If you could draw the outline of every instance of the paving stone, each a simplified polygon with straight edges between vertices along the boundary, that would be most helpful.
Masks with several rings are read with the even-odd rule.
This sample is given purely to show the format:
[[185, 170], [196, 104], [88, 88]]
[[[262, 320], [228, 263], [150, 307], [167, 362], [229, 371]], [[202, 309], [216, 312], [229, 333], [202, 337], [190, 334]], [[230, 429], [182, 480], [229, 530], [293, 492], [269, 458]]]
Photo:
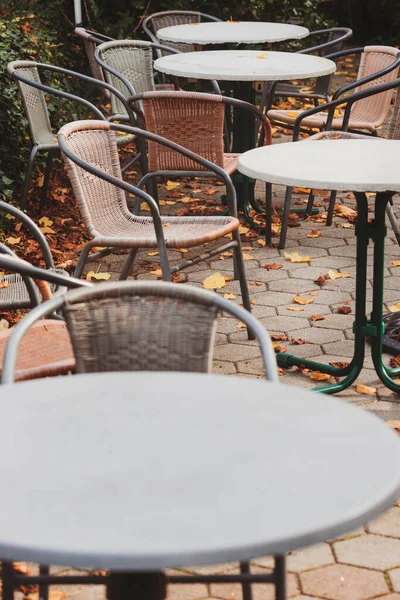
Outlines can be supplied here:
[[400, 568], [399, 568], [388, 571], [388, 573], [392, 587], [395, 592], [400, 592]]
[[199, 574], [204, 575], [214, 574], [218, 574], [226, 572], [231, 573], [238, 573], [240, 572], [238, 563], [219, 563], [215, 564], [203, 565], [187, 567], [186, 570], [191, 573]]
[[319, 345], [306, 343], [307, 344], [293, 344], [284, 342], [283, 344], [286, 348], [286, 351], [289, 353], [302, 358], [310, 358], [315, 356], [321, 354], [321, 348]]
[[232, 317], [219, 317], [217, 323], [217, 332], [220, 333], [227, 334], [236, 332], [238, 330], [237, 326], [239, 322], [236, 318]]
[[269, 284], [269, 291], [284, 292], [288, 293], [297, 294], [315, 290], [315, 291], [319, 289], [319, 286], [313, 282], [293, 277], [285, 280], [278, 281], [274, 281]]
[[335, 543], [334, 549], [338, 562], [379, 570], [386, 570], [400, 566], [400, 540], [368, 534], [356, 538]]
[[[283, 250], [279, 250], [282, 257], [285, 257], [285, 254], [290, 254], [293, 252], [298, 252], [302, 256], [309, 256], [311, 259], [323, 257], [328, 255], [328, 252], [323, 248], [311, 247], [313, 248], [307, 248], [307, 252], [300, 252], [298, 247], [288, 247]], [[293, 264], [300, 264], [298, 263], [290, 263]], [[306, 234], [304, 236], [306, 239]]]
[[338, 256], [342, 258], [345, 257], [351, 257], [356, 258], [356, 246], [350, 245], [348, 245], [344, 247], [339, 245], [339, 247], [336, 246], [329, 249], [329, 254], [332, 256]]
[[234, 374], [236, 373], [236, 369], [234, 363], [232, 362], [227, 361], [223, 360], [214, 360], [212, 366], [212, 372], [216, 374], [225, 375], [229, 375]]
[[[297, 329], [290, 332], [290, 337], [300, 338], [319, 345], [326, 343], [338, 341], [344, 339], [344, 335], [342, 331], [337, 329], [328, 329], [320, 327], [308, 327], [304, 329]], [[326, 321], [321, 321], [322, 324]]]
[[167, 586], [167, 600], [199, 600], [205, 598], [209, 596], [207, 584], [202, 584], [198, 583], [196, 584], [171, 584]]
[[276, 309], [273, 307], [271, 307], [263, 305], [259, 305], [257, 301], [255, 301], [255, 302], [252, 306], [252, 314], [257, 318], [267, 317], [272, 316], [276, 316]]
[[256, 377], [265, 377], [265, 371], [263, 362], [262, 358], [258, 358], [260, 359], [245, 360], [237, 362], [237, 366], [238, 374], [255, 376]]
[[317, 258], [312, 261], [312, 266], [317, 267], [321, 267], [326, 272], [330, 269], [343, 270], [347, 270], [356, 264], [356, 259], [351, 257], [342, 256], [330, 256], [323, 258]]
[[337, 564], [305, 572], [300, 574], [300, 580], [303, 592], [307, 594], [317, 595], [330, 600], [366, 600], [383, 594], [390, 591], [385, 581], [383, 574], [368, 570]]
[[255, 340], [249, 340], [247, 334], [247, 330], [245, 329], [238, 329], [237, 331], [228, 335], [228, 339], [227, 342], [234, 344], [248, 345], [253, 346], [259, 346], [259, 343], [257, 339]]
[[338, 246], [342, 246], [346, 245], [345, 240], [338, 238], [330, 238], [322, 235], [317, 238], [303, 238], [299, 239], [299, 245], [302, 247], [308, 247], [308, 246], [328, 249], [333, 248]]
[[[292, 302], [283, 306], [278, 306], [276, 310], [278, 315], [289, 315], [294, 317], [298, 317], [309, 318], [315, 314], [323, 314], [321, 315], [331, 314], [331, 310], [328, 306], [321, 304], [316, 304], [300, 305], [297, 303]], [[299, 310], [293, 311], [292, 308], [302, 308], [303, 310]], [[305, 297], [309, 297], [307, 294]]]
[[214, 359], [217, 361], [230, 361], [235, 362], [254, 358], [258, 358], [261, 354], [261, 352], [258, 346], [254, 346], [234, 344], [223, 344], [215, 347], [214, 352]]
[[328, 540], [331, 542], [344, 540], [360, 536], [361, 535], [365, 535], [365, 531], [364, 527], [359, 527], [359, 528], [352, 530], [351, 531], [341, 535], [331, 540]]
[[310, 279], [313, 281], [317, 279], [322, 275], [324, 275], [328, 272], [326, 268], [322, 268], [318, 266], [308, 266], [310, 267], [297, 269], [295, 275], [296, 278], [305, 279]]
[[341, 303], [342, 304], [347, 301], [351, 301], [351, 295], [346, 291], [344, 291], [336, 287], [328, 290], [325, 286], [318, 291], [318, 295], [314, 296], [315, 300], [315, 303], [321, 304], [325, 304], [328, 306], [330, 306]]
[[313, 325], [315, 327], [324, 328], [345, 330], [346, 329], [351, 329], [354, 321], [354, 316], [350, 315], [336, 314], [332, 314], [330, 315], [326, 315], [325, 319], [320, 321], [315, 321]]
[[329, 544], [323, 543], [290, 553], [287, 557], [287, 569], [291, 572], [300, 572], [336, 563]]
[[389, 536], [392, 537], [400, 538], [400, 507], [395, 506], [391, 508], [382, 515], [377, 519], [370, 523], [367, 529], [371, 533]]
[[252, 269], [247, 277], [247, 278], [252, 280], [259, 281], [267, 283], [274, 281], [281, 280], [285, 280], [288, 278], [288, 274], [286, 270], [282, 268], [274, 270], [269, 270], [265, 269], [263, 265], [268, 263], [263, 261], [261, 263], [262, 266], [260, 268]]
[[307, 327], [308, 322], [306, 318], [302, 318], [287, 316], [277, 316], [264, 319], [260, 319], [262, 324], [267, 328], [270, 333], [289, 333], [299, 328]]
[[294, 295], [293, 293], [275, 292], [264, 292], [257, 294], [256, 300], [258, 305], [264, 305], [274, 307], [291, 303], [293, 299]]
[[[212, 596], [224, 600], [242, 600], [241, 584], [210, 584], [210, 591]], [[255, 584], [252, 586], [253, 596], [253, 600], [275, 600], [275, 592], [273, 584]], [[287, 576], [288, 597], [298, 595], [300, 591], [297, 584], [297, 578], [292, 574], [290, 572]], [[252, 572], [257, 573], [269, 573], [270, 569], [264, 569], [258, 566], [252, 567]]]

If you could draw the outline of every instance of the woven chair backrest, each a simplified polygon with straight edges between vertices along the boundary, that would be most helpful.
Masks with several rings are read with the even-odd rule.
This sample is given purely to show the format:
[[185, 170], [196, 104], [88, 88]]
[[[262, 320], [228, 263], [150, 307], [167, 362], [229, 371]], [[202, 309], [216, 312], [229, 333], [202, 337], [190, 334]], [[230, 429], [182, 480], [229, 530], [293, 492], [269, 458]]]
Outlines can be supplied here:
[[[48, 144], [49, 136], [53, 134], [44, 93], [40, 90], [18, 80], [17, 81], [30, 129], [32, 140], [34, 144]], [[22, 76], [37, 83], [41, 83], [39, 72], [35, 64], [30, 65], [25, 61], [24, 66], [16, 67], [15, 70]]]
[[90, 291], [86, 300], [70, 301], [68, 294], [63, 309], [69, 331], [76, 360], [76, 373], [89, 373], [105, 371], [165, 371], [210, 372], [211, 368], [217, 313], [217, 308], [210, 302], [200, 303], [193, 292], [193, 299], [181, 297], [179, 286], [175, 284], [178, 289], [168, 296], [158, 294], [154, 289], [138, 294], [128, 286], [109, 292], [103, 288], [101, 293], [96, 290]]
[[86, 38], [83, 38], [83, 41], [91, 71], [93, 77], [101, 81], [104, 81], [104, 75], [101, 67], [96, 61], [94, 55], [95, 50], [97, 46], [96, 43]]
[[[131, 84], [137, 94], [155, 89], [153, 71], [153, 60], [151, 42], [124, 40], [118, 41], [107, 42], [99, 46], [99, 54], [102, 61], [123, 75]], [[105, 70], [105, 77], [107, 82], [123, 94], [127, 98], [131, 95], [123, 82], [117, 77]], [[112, 94], [111, 101], [112, 113], [115, 115], [122, 115], [127, 116], [125, 108], [118, 98]]]
[[[172, 92], [149, 92], [144, 94], [143, 107], [146, 129], [179, 144], [221, 167], [224, 165], [223, 138], [224, 116], [224, 104], [221, 96], [210, 94], [187, 92]], [[149, 141], [148, 146], [149, 171], [166, 170], [204, 170], [203, 167], [180, 154], [156, 143]]]
[[[193, 23], [198, 23], [201, 21], [201, 17], [200, 13], [183, 11], [166, 11], [164, 12], [156, 13], [152, 15], [149, 24], [155, 33], [160, 29], [172, 26]], [[173, 48], [183, 52], [190, 52], [195, 51], [196, 47], [194, 44], [190, 44], [175, 42], [168, 42], [162, 41], [162, 44]]]
[[395, 100], [393, 108], [392, 115], [389, 127], [388, 138], [391, 139], [400, 139], [400, 96], [399, 89], [397, 87]]
[[[359, 100], [354, 104], [351, 113], [351, 119], [355, 121], [359, 121], [371, 123], [376, 127], [383, 124], [388, 114], [393, 94], [393, 89]], [[361, 57], [357, 78], [358, 80], [386, 68], [394, 62], [399, 52], [397, 48], [382, 46], [366, 46]], [[382, 83], [392, 81], [397, 78], [399, 69], [398, 67], [387, 74], [357, 88], [357, 92], [371, 88]]]
[[[123, 190], [90, 173], [63, 155], [66, 167], [82, 217], [91, 235], [96, 236], [107, 230], [107, 225], [111, 223], [115, 226], [118, 222], [126, 223], [126, 217], [132, 216], [127, 207], [125, 194]], [[66, 140], [71, 150], [85, 161], [115, 177], [122, 179], [115, 132], [92, 127], [88, 124], [87, 128], [71, 133]]]

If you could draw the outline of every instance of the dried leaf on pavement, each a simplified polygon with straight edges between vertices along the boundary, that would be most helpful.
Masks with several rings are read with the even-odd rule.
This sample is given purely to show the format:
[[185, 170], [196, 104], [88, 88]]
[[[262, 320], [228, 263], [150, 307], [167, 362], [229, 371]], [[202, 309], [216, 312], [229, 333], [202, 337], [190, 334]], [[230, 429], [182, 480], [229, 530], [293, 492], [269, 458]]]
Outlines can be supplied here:
[[353, 311], [352, 310], [350, 306], [341, 306], [337, 308], [336, 311], [339, 314], [349, 314]]
[[165, 186], [164, 186], [167, 191], [173, 190], [179, 187], [180, 187], [181, 184], [178, 182], [173, 182], [169, 180], [168, 180]]
[[87, 274], [86, 279], [89, 281], [95, 280], [96, 281], [106, 281], [110, 279], [111, 278], [111, 274], [102, 272], [97, 273], [93, 271], [89, 271]]
[[300, 312], [300, 311], [304, 311], [304, 308], [302, 307], [292, 306], [290, 306], [286, 308], [286, 310]]
[[400, 260], [393, 260], [392, 262], [392, 266], [395, 267], [396, 267], [400, 266]]
[[322, 373], [318, 371], [314, 371], [309, 374], [310, 379], [318, 381], [329, 381], [331, 378], [332, 377], [328, 374]]
[[394, 305], [388, 307], [388, 310], [393, 313], [398, 312], [400, 311], [400, 302], [399, 302]]
[[283, 268], [283, 265], [281, 264], [276, 263], [273, 263], [269, 264], [265, 264], [264, 267], [265, 269], [270, 270], [277, 270]]
[[270, 334], [271, 340], [276, 341], [287, 341], [287, 339], [288, 339], [286, 335], [282, 333], [278, 333], [274, 334]]
[[254, 256], [251, 256], [253, 255], [247, 253], [243, 253], [243, 259], [246, 260], [254, 260]]
[[223, 295], [225, 299], [229, 300], [233, 300], [237, 298], [236, 294], [232, 293], [226, 293]]
[[315, 314], [310, 317], [311, 321], [316, 321], [325, 320], [325, 316], [319, 314]]
[[285, 252], [284, 255], [286, 259], [291, 261], [292, 263], [309, 262], [312, 260], [309, 256], [300, 256], [298, 252], [289, 253]]
[[375, 388], [361, 384], [360, 383], [356, 385], [356, 392], [363, 395], [374, 395], [376, 392], [376, 388]]
[[294, 302], [301, 305], [305, 305], [310, 304], [314, 302], [314, 299], [312, 298], [303, 297], [296, 295], [293, 299]]
[[306, 236], [309, 238], [317, 238], [321, 236], [321, 232], [318, 230], [313, 230]]
[[341, 278], [347, 278], [351, 277], [350, 273], [346, 272], [339, 272], [335, 270], [332, 269], [328, 271], [327, 276], [330, 279], [335, 280]]
[[43, 226], [44, 227], [50, 227], [52, 224], [53, 226], [53, 221], [47, 217], [45, 216], [44, 216], [39, 219], [39, 224]]
[[15, 245], [19, 243], [21, 239], [21, 237], [10, 237], [6, 238], [7, 245]]
[[216, 289], [224, 287], [226, 283], [225, 277], [218, 272], [216, 272], [208, 277], [204, 280], [203, 281], [203, 287], [206, 289]]

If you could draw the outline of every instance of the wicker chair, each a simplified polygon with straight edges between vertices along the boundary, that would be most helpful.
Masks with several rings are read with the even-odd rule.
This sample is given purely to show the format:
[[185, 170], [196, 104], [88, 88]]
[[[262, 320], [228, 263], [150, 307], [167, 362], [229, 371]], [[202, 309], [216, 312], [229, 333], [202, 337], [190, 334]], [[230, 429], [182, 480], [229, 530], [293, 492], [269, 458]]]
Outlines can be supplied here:
[[[302, 99], [313, 99], [316, 104], [321, 99], [327, 102], [330, 101], [331, 88], [334, 74], [317, 78], [315, 85], [309, 86], [304, 83], [302, 85], [289, 82], [279, 82], [272, 85], [268, 94], [270, 106], [275, 97], [294, 97]], [[351, 38], [353, 33], [350, 28], [340, 27], [326, 29], [310, 32], [308, 39], [314, 38], [314, 43], [311, 47], [298, 51], [299, 54], [317, 54], [322, 57], [339, 52], [343, 49], [344, 44]], [[265, 103], [265, 93], [259, 110], [263, 110]]]
[[[232, 106], [251, 112], [257, 124], [261, 126], [261, 134], [259, 138], [259, 145], [272, 143], [270, 122], [254, 105], [243, 101], [214, 94], [178, 91], [155, 91], [137, 95], [128, 99], [128, 104], [139, 113], [140, 119], [145, 125], [147, 130], [181, 145], [217, 165], [229, 175], [236, 172], [239, 153], [224, 153], [224, 123], [225, 107]], [[167, 176], [202, 176], [202, 170], [186, 157], [150, 141], [148, 145], [148, 170], [137, 186], [142, 187], [158, 175]], [[143, 113], [137, 108], [140, 103], [143, 108]]]
[[[159, 29], [171, 26], [193, 23], [197, 23], [202, 21], [219, 21], [221, 20], [213, 16], [195, 11], [174, 10], [172, 11], [166, 11], [155, 13], [149, 16], [144, 20], [142, 25], [143, 29], [152, 42], [158, 42], [156, 34]], [[196, 46], [191, 44], [166, 42], [165, 45], [180, 51], [181, 52], [191, 52], [196, 50]], [[162, 57], [162, 51], [157, 49], [157, 56]]]
[[65, 318], [70, 335], [75, 356], [77, 373], [112, 371], [175, 371], [209, 373], [212, 367], [212, 356], [217, 318], [220, 311], [229, 313], [246, 324], [260, 343], [267, 379], [278, 381], [275, 356], [269, 336], [259, 321], [244, 309], [214, 293], [189, 286], [166, 283], [129, 281], [100, 284], [88, 290], [75, 290], [39, 306], [17, 325], [7, 346], [3, 373], [3, 383], [11, 383], [14, 379], [15, 360], [21, 339], [33, 324], [56, 311], [60, 311]]
[[[99, 85], [108, 90], [113, 96], [120, 93], [106, 83], [72, 71], [51, 65], [44, 64], [32, 61], [15, 61], [8, 64], [7, 69], [9, 74], [17, 81], [30, 129], [31, 137], [33, 144], [28, 162], [21, 202], [21, 208], [26, 208], [28, 194], [32, 172], [37, 152], [47, 152], [46, 170], [40, 200], [42, 206], [45, 202], [51, 170], [53, 155], [59, 150], [56, 136], [53, 132], [46, 100], [47, 94], [74, 101], [90, 109], [98, 119], [105, 119], [101, 111], [88, 101], [77, 96], [43, 84], [40, 78], [40, 72], [47, 71], [64, 75]], [[125, 137], [118, 140], [120, 144], [130, 143], [133, 137]]]
[[[75, 271], [75, 276], [79, 277], [92, 247], [103, 247], [108, 252], [115, 248], [130, 248], [131, 250], [120, 277], [125, 280], [131, 273], [138, 248], [158, 248], [163, 280], [169, 280], [172, 273], [202, 261], [229, 248], [234, 249], [235, 273], [239, 279], [244, 307], [250, 311], [250, 303], [239, 234], [239, 222], [237, 218], [235, 190], [228, 174], [220, 167], [171, 141], [139, 129], [102, 121], [82, 121], [63, 126], [58, 135], [58, 140], [65, 158], [65, 162], [83, 219], [93, 239], [83, 249]], [[226, 185], [229, 212], [231, 216], [209, 217], [161, 217], [156, 202], [146, 193], [122, 181], [114, 132], [120, 130], [169, 147], [199, 166], [210, 175], [217, 175]], [[170, 269], [166, 248], [191, 248], [223, 237], [232, 233], [232, 242], [187, 261]], [[148, 204], [152, 217], [145, 217], [129, 212], [124, 191]]]
[[[363, 48], [348, 50], [326, 56], [335, 59], [357, 53], [361, 53], [361, 57], [357, 79], [354, 83], [342, 87], [333, 95], [333, 101], [353, 90], [364, 91], [381, 83], [395, 80], [398, 75], [400, 63], [400, 53], [398, 48], [383, 46], [367, 46]], [[353, 106], [348, 125], [349, 129], [357, 132], [364, 131], [375, 134], [377, 130], [386, 120], [390, 106], [393, 90], [366, 97]], [[317, 112], [290, 110], [269, 110], [267, 114], [273, 124], [284, 126], [294, 126], [298, 117], [302, 115], [302, 128], [308, 133], [313, 129], [325, 129], [327, 124], [327, 115], [326, 110], [328, 106], [322, 105]], [[331, 121], [329, 129], [343, 129], [343, 117], [337, 116]]]
[[[68, 331], [65, 322], [51, 313], [47, 314], [53, 318], [37, 321], [24, 339], [19, 349], [16, 367], [15, 378], [17, 381], [64, 374], [73, 370], [75, 366], [75, 361]], [[11, 283], [8, 289], [12, 289], [14, 278], [19, 279], [39, 291], [43, 302], [50, 301], [53, 297], [54, 290], [54, 298], [61, 297], [64, 292], [70, 288], [93, 285], [87, 282], [75, 279], [55, 270], [47, 270], [36, 267], [8, 252], [4, 253], [4, 245], [0, 246], [0, 268], [13, 273], [2, 278]], [[0, 375], [2, 371], [3, 359], [7, 343], [15, 328], [0, 330]], [[40, 304], [34, 304], [33, 312]], [[24, 318], [29, 320], [31, 312]], [[35, 293], [35, 300], [39, 295]]]
[[[103, 72], [100, 66], [95, 59], [94, 54], [96, 46], [102, 43], [113, 40], [113, 38], [104, 35], [81, 27], [75, 27], [75, 34], [79, 36], [83, 40], [84, 46], [91, 71], [92, 77], [101, 81], [105, 81]], [[104, 87], [100, 86], [101, 93], [109, 99], [109, 93]]]

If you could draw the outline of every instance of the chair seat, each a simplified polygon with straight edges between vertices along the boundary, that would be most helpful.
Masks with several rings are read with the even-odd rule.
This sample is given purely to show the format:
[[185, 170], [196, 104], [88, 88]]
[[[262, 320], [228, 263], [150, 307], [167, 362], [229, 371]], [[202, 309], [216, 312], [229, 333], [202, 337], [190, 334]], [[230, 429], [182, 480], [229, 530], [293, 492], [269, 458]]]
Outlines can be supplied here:
[[[6, 310], [12, 308], [17, 309], [31, 308], [31, 301], [26, 287], [22, 277], [19, 273], [5, 275], [0, 277], [0, 309]], [[57, 286], [53, 284], [49, 284], [53, 294]], [[40, 298], [39, 290], [37, 290], [39, 298]]]
[[[239, 222], [237, 218], [226, 216], [213, 216], [197, 217], [161, 217], [166, 244], [170, 248], [184, 248], [196, 246], [219, 238], [230, 233], [239, 227]], [[158, 247], [152, 218], [132, 215], [124, 215], [120, 213], [116, 218], [109, 221], [105, 219], [99, 224], [99, 231], [91, 231], [95, 236], [96, 245], [104, 247], [108, 245], [126, 247]], [[102, 228], [104, 233], [100, 232]]]
[[[269, 110], [267, 115], [272, 121], [290, 125], [293, 125], [296, 119], [303, 111], [299, 110]], [[328, 113], [321, 112], [304, 119], [301, 124], [302, 127], [316, 128], [320, 129], [324, 127], [327, 120]], [[375, 131], [376, 127], [380, 125], [380, 122], [376, 123], [353, 119], [350, 119], [349, 124], [349, 129], [366, 130], [371, 132]], [[332, 129], [342, 129], [343, 117], [333, 118], [332, 125]]]
[[[16, 374], [15, 379], [20, 381], [30, 379], [65, 374], [75, 369], [75, 360], [68, 331], [65, 322], [52, 320], [40, 320], [32, 326], [23, 338], [19, 347], [16, 368]], [[0, 373], [2, 369], [5, 348], [12, 329], [0, 331]]]
[[237, 170], [237, 166], [238, 158], [239, 158], [241, 154], [239, 153], [224, 153], [224, 165], [223, 167], [226, 173], [230, 175], [233, 173]]

